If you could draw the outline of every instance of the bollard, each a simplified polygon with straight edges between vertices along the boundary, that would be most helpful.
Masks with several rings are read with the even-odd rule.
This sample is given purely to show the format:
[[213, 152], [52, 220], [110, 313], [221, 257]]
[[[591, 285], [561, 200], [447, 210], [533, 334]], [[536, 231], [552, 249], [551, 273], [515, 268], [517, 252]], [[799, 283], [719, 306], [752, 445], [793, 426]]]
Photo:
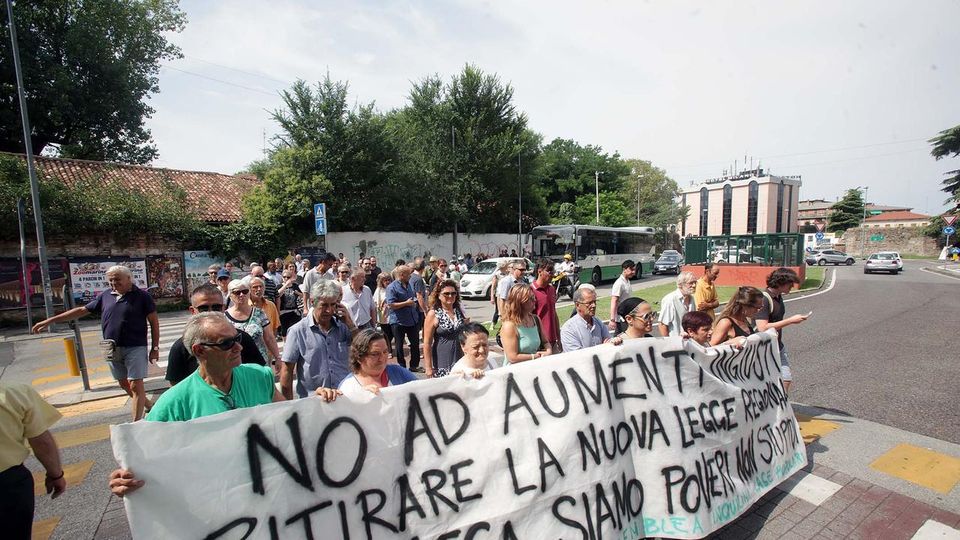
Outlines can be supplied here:
[[80, 370], [76, 350], [76, 346], [74, 338], [69, 337], [67, 338], [63, 338], [63, 342], [66, 358], [68, 368], [71, 376], [80, 376]]

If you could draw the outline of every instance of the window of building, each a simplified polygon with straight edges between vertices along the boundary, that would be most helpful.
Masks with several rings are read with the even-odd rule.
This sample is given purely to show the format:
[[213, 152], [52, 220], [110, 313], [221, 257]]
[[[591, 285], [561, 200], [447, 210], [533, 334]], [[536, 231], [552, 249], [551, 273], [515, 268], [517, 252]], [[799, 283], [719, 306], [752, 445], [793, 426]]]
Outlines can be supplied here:
[[[747, 228], [747, 234], [756, 234], [757, 230], [758, 191], [758, 183], [755, 181], [750, 181], [748, 188], [748, 205]], [[807, 225], [811, 224], [808, 220]]]
[[731, 234], [732, 208], [732, 186], [728, 184], [723, 187], [722, 232], [722, 234], [727, 235]]
[[777, 191], [777, 200], [776, 221], [776, 225], [775, 229], [777, 233], [783, 232], [782, 228], [783, 218], [784, 189], [783, 180], [780, 180], [778, 184]]
[[700, 190], [699, 232], [700, 236], [705, 236], [709, 233], [707, 231], [708, 215], [708, 208], [709, 194], [708, 189], [705, 187]]

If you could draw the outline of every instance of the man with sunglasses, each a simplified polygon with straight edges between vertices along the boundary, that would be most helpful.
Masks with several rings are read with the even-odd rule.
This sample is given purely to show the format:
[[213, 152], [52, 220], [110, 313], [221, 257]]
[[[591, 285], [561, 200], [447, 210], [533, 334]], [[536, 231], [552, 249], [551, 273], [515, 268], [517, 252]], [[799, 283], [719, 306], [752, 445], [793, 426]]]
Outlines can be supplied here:
[[[188, 350], [184, 345], [182, 337], [176, 340], [172, 345], [168, 355], [168, 363], [165, 377], [173, 387], [194, 372], [198, 366], [198, 360]], [[217, 287], [208, 283], [195, 288], [191, 294], [189, 312], [194, 315], [207, 312], [224, 312], [225, 306], [220, 291]], [[241, 363], [265, 365], [264, 359], [252, 337], [240, 331]]]
[[552, 351], [557, 352], [561, 351], [560, 336], [560, 327], [558, 315], [556, 310], [557, 294], [555, 287], [551, 284], [553, 276], [553, 270], [554, 264], [549, 259], [542, 259], [537, 263], [535, 273], [536, 277], [532, 285], [532, 289], [536, 298], [535, 314], [539, 319], [543, 332], [551, 346]]

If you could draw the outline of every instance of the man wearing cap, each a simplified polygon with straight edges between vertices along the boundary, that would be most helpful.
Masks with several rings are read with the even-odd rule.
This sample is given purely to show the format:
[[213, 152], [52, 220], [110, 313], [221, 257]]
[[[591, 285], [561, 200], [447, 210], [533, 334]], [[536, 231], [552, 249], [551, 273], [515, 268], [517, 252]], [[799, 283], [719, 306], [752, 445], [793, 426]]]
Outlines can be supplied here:
[[610, 316], [608, 327], [610, 331], [618, 334], [624, 330], [626, 326], [622, 321], [617, 312], [618, 303], [632, 296], [632, 289], [630, 280], [635, 274], [635, 262], [629, 259], [621, 263], [622, 272], [614, 284], [611, 293]]
[[231, 279], [230, 273], [225, 269], [220, 269], [216, 276], [216, 285], [220, 292], [225, 305], [229, 305], [229, 295], [228, 286]]
[[[127, 266], [115, 265], [106, 270], [106, 277], [111, 289], [102, 292], [91, 302], [37, 323], [32, 329], [34, 333], [39, 333], [52, 323], [71, 321], [93, 312], [100, 313], [103, 339], [101, 343], [112, 374], [122, 389], [132, 398], [131, 409], [133, 421], [143, 418], [144, 409], [150, 407], [144, 388], [143, 380], [146, 376], [149, 364], [156, 363], [159, 357], [159, 321], [152, 295], [134, 285], [132, 273]], [[151, 329], [151, 348], [147, 347], [147, 324]]]

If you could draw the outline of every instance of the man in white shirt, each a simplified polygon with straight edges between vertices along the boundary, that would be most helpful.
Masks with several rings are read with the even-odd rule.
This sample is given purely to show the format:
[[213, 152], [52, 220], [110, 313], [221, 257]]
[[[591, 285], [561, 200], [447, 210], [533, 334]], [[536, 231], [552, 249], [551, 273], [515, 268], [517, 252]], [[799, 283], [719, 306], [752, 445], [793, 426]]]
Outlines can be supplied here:
[[665, 295], [661, 301], [661, 309], [659, 323], [659, 328], [662, 336], [685, 336], [681, 323], [683, 317], [686, 313], [698, 310], [693, 294], [695, 290], [697, 278], [692, 272], [681, 272], [677, 278], [677, 289]]
[[621, 264], [622, 272], [614, 284], [611, 293], [611, 297], [610, 318], [608, 323], [608, 327], [611, 332], [620, 333], [626, 329], [626, 324], [622, 322], [617, 312], [617, 308], [620, 302], [632, 296], [632, 289], [630, 281], [636, 273], [634, 261], [628, 259]]
[[337, 257], [328, 252], [323, 256], [321, 256], [316, 266], [305, 273], [302, 286], [303, 295], [304, 313], [307, 314], [312, 304], [310, 300], [309, 294], [315, 284], [321, 280], [335, 280], [335, 276], [331, 271], [337, 261]]

